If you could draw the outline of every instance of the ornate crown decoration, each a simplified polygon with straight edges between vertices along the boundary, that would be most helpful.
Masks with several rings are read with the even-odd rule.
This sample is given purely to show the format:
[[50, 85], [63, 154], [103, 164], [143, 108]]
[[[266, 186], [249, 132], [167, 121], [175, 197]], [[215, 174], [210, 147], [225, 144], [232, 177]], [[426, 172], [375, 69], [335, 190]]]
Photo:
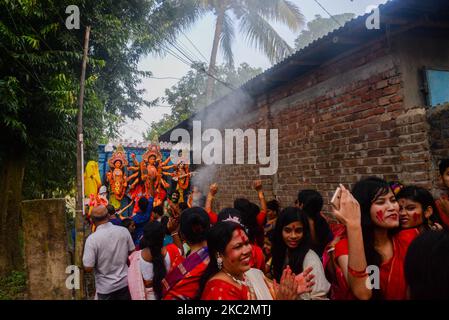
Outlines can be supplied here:
[[128, 165], [128, 163], [124, 149], [122, 145], [118, 145], [116, 150], [108, 161], [110, 168], [114, 168], [114, 164], [116, 161], [120, 161], [121, 163], [121, 168]]

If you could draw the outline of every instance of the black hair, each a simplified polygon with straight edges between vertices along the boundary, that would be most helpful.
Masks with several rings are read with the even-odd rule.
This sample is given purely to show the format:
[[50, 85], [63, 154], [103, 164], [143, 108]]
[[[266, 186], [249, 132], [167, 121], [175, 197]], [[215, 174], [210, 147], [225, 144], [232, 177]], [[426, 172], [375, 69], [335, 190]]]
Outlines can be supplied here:
[[[370, 177], [359, 181], [355, 184], [352, 190], [352, 194], [359, 203], [361, 211], [361, 223], [364, 245], [364, 247], [367, 265], [375, 265], [380, 267], [382, 262], [382, 256], [375, 250], [374, 243], [375, 240], [374, 233], [375, 226], [371, 218], [370, 210], [372, 205], [379, 197], [387, 195], [391, 190], [387, 181], [377, 177]], [[380, 299], [380, 290], [376, 289], [372, 289], [373, 299]], [[398, 227], [397, 229], [389, 231], [390, 235], [400, 230]]]
[[404, 265], [405, 277], [409, 287], [411, 299], [431, 300], [438, 299], [447, 299], [449, 295], [449, 233], [442, 231], [430, 231], [421, 234], [409, 246], [405, 259]]
[[153, 207], [152, 212], [157, 215], [160, 216], [162, 216], [164, 213], [164, 209], [162, 205], [157, 206]]
[[138, 202], [138, 205], [139, 209], [143, 212], [147, 210], [149, 204], [148, 200], [145, 197], [141, 197]]
[[259, 242], [263, 241], [263, 229], [258, 226], [257, 220], [257, 216], [260, 212], [260, 208], [255, 204], [244, 198], [238, 198], [234, 200], [234, 208], [241, 212], [241, 221], [243, 225], [247, 228], [248, 232], [248, 236], [251, 243], [255, 243], [257, 240], [257, 245], [263, 246], [263, 242], [261, 243]]
[[315, 229], [316, 240], [313, 246], [314, 251], [321, 257], [326, 246], [332, 239], [332, 233], [329, 226], [327, 222], [321, 215], [322, 208], [324, 203], [323, 198], [319, 192], [315, 190], [307, 189], [299, 192], [297, 197], [298, 203], [303, 205], [302, 209], [309, 219], [313, 220]]
[[181, 212], [189, 208], [190, 207], [186, 204], [188, 203], [182, 202], [180, 202], [178, 205]]
[[156, 221], [152, 221], [147, 223], [144, 227], [143, 232], [143, 237], [140, 243], [142, 249], [148, 248], [151, 254], [154, 273], [154, 276], [152, 281], [153, 285], [153, 289], [155, 293], [157, 299], [161, 299], [162, 295], [162, 282], [167, 272], [164, 262], [164, 258], [161, 253], [163, 246], [163, 242], [165, 234], [164, 228], [160, 222]]
[[280, 211], [280, 205], [278, 200], [274, 199], [267, 202], [267, 208], [273, 211], [278, 215]]
[[116, 211], [113, 205], [109, 204], [106, 207], [108, 211], [108, 214], [111, 215], [115, 215]]
[[445, 158], [447, 159], [441, 159], [440, 163], [439, 164], [439, 171], [441, 176], [443, 176], [445, 172], [449, 167], [449, 158]]
[[[288, 254], [288, 264], [293, 272], [296, 274], [300, 274], [303, 270], [303, 264], [305, 256], [311, 248], [310, 237], [310, 230], [306, 215], [301, 209], [294, 207], [287, 207], [281, 211], [276, 223], [272, 237], [272, 270], [274, 278], [279, 282], [285, 266], [284, 265], [287, 256]], [[283, 238], [283, 231], [284, 227], [296, 221], [302, 222], [303, 228], [303, 236], [298, 246], [292, 250], [288, 249]]]
[[200, 279], [199, 284], [199, 289], [197, 293], [197, 298], [199, 299], [203, 291], [208, 280], [220, 271], [218, 267], [217, 258], [218, 253], [223, 254], [228, 244], [231, 240], [235, 230], [243, 230], [241, 225], [233, 222], [225, 221], [220, 221], [215, 224], [207, 233], [207, 241], [209, 256], [209, 263], [203, 274]]
[[133, 223], [133, 220], [130, 218], [126, 218], [122, 220], [120, 224], [121, 226], [127, 228], [128, 230], [129, 226]]
[[206, 234], [210, 227], [210, 221], [209, 217], [207, 213], [203, 208], [199, 207], [193, 207], [183, 211], [180, 217], [180, 230], [183, 237], [189, 244], [193, 244], [200, 243], [206, 240]]
[[243, 213], [249, 211], [250, 209], [250, 202], [248, 199], [242, 198], [238, 198], [236, 199], [235, 199], [233, 204], [234, 208], [238, 210]]
[[[429, 229], [428, 219], [433, 223], [438, 223], [441, 225], [445, 225], [441, 221], [439, 216], [437, 207], [436, 206], [435, 201], [431, 193], [427, 189], [417, 186], [405, 186], [396, 196], [397, 199], [407, 199], [418, 203], [421, 205], [423, 212], [423, 223], [426, 228]], [[424, 216], [424, 212], [426, 211], [428, 207], [431, 207], [433, 212], [429, 219]]]
[[229, 218], [234, 218], [234, 217], [238, 218], [241, 223], [242, 219], [242, 215], [240, 211], [234, 208], [224, 208], [218, 213], [217, 220], [218, 222], [221, 221], [225, 220]]

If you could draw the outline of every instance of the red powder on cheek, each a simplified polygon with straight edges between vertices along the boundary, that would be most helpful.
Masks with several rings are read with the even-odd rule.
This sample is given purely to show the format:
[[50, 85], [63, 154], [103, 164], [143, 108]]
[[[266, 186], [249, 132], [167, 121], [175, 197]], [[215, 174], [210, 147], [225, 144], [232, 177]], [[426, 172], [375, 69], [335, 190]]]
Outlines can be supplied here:
[[382, 210], [380, 210], [376, 212], [376, 217], [379, 222], [384, 222], [383, 216], [384, 214]]
[[411, 215], [413, 215], [413, 221], [416, 223], [419, 219], [419, 214], [415, 212]]

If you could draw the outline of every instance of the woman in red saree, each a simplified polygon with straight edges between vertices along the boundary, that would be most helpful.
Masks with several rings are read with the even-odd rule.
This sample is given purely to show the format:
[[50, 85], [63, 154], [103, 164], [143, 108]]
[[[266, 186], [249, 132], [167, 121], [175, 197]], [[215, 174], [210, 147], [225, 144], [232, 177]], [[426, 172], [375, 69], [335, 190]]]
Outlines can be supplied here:
[[257, 283], [252, 283], [245, 274], [250, 270], [251, 246], [247, 235], [242, 226], [233, 220], [219, 222], [210, 230], [207, 240], [210, 257], [210, 261], [208, 266], [200, 280], [200, 288], [198, 296], [203, 300], [254, 300], [258, 299], [256, 292], [263, 288], [265, 292], [271, 292], [270, 298], [281, 299], [295, 299], [298, 295], [311, 290], [313, 275], [309, 274], [310, 270], [301, 275], [295, 276], [289, 268], [285, 270], [279, 286], [275, 282], [271, 289], [263, 278], [252, 277], [252, 281], [259, 279]]
[[190, 248], [190, 252], [187, 256], [187, 258], [166, 275], [162, 282], [163, 288], [163, 300], [190, 300], [195, 298], [197, 294], [199, 286], [199, 281], [206, 268], [209, 263], [209, 255], [206, 240], [206, 234], [210, 226], [210, 222], [208, 214], [204, 209], [198, 207], [195, 207], [184, 210], [180, 218], [180, 231]]
[[[333, 256], [336, 267], [336, 279], [332, 288], [334, 290], [333, 297], [343, 299], [357, 299], [366, 300], [370, 299], [403, 300], [407, 298], [407, 285], [404, 274], [404, 260], [408, 247], [417, 234], [416, 229], [399, 230], [399, 205], [387, 182], [379, 178], [372, 177], [362, 180], [355, 184], [351, 194], [344, 186], [340, 185], [341, 191], [340, 203], [333, 211], [338, 220], [346, 226], [346, 236], [336, 243]], [[370, 284], [367, 271], [367, 266], [377, 266], [379, 270], [379, 288]]]

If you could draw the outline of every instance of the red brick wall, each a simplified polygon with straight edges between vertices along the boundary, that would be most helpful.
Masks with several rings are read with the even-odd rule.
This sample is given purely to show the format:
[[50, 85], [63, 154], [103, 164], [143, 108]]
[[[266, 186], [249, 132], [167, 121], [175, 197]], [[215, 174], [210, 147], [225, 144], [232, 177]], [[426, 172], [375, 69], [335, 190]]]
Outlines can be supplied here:
[[[351, 186], [361, 178], [374, 175], [390, 180], [400, 180], [406, 183], [415, 183], [431, 186], [430, 148], [425, 108], [404, 108], [402, 78], [397, 64], [383, 43], [378, 43], [330, 62], [313, 72], [258, 98], [252, 110], [252, 119], [240, 120], [227, 124], [226, 128], [277, 128], [279, 132], [279, 167], [277, 175], [263, 178], [268, 200], [277, 195], [283, 206], [293, 204], [298, 190], [306, 188], [318, 189], [328, 201], [339, 182]], [[257, 165], [219, 165], [212, 179], [221, 184], [217, 204], [217, 209], [232, 205], [232, 200], [239, 196], [244, 196], [256, 201], [256, 194], [251, 188], [251, 180], [259, 178]]]

